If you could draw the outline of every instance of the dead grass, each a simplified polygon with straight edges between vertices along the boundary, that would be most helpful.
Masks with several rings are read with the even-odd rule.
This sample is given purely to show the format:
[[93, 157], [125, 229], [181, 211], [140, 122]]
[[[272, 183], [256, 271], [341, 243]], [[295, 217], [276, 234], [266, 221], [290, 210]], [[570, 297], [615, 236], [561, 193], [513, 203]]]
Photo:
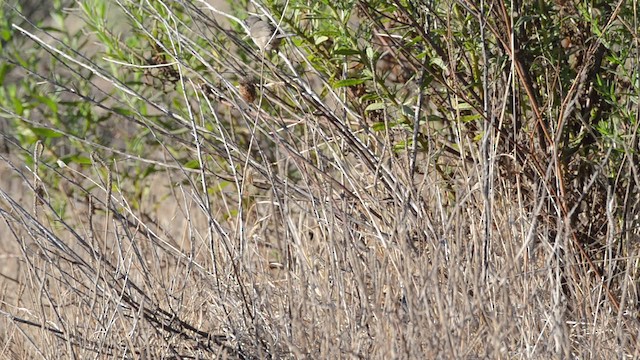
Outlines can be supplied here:
[[[350, 92], [384, 93], [402, 80], [367, 82], [367, 89], [334, 85], [313, 59], [321, 50], [296, 45], [289, 38], [280, 57], [256, 57], [241, 37], [210, 19], [203, 3], [186, 9], [200, 28], [183, 29], [175, 17], [179, 31], [148, 45], [166, 58], [155, 57], [155, 73], [123, 66], [118, 73], [101, 72], [100, 81], [112, 84], [109, 93], [82, 69], [102, 71], [117, 62], [84, 59], [64, 44], [39, 41], [35, 29], [20, 31], [69, 68], [69, 76], [87, 86], [88, 95], [78, 95], [72, 84], [41, 72], [41, 81], [109, 117], [80, 137], [75, 129], [53, 126], [40, 112], [29, 118], [13, 113], [15, 121], [56, 130], [65, 137], [46, 139], [25, 150], [10, 132], [3, 133], [10, 154], [1, 154], [0, 215], [4, 221], [0, 246], [0, 358], [149, 359], [267, 358], [458, 359], [503, 358], [638, 358], [638, 260], [636, 139], [625, 143], [627, 160], [617, 162], [620, 181], [612, 183], [606, 172], [610, 152], [588, 166], [584, 184], [572, 185], [570, 168], [539, 143], [533, 111], [520, 116], [530, 121], [513, 140], [512, 133], [481, 117], [471, 125], [447, 100], [467, 90], [463, 83], [449, 82], [422, 88], [414, 83], [403, 84], [402, 92], [414, 95], [404, 108], [391, 102], [375, 111], [351, 97]], [[247, 102], [234, 84], [255, 76], [259, 99]], [[416, 126], [407, 122], [406, 109], [441, 117], [440, 121]], [[492, 67], [492, 80], [509, 89], [511, 79]], [[491, 114], [509, 113], [508, 104], [495, 96]], [[65, 152], [86, 156], [86, 161], [59, 162]], [[142, 75], [154, 78], [150, 84], [132, 81]], [[224, 31], [230, 37], [222, 41], [211, 37]], [[77, 63], [57, 54], [58, 50], [73, 56]], [[209, 41], [206, 50], [193, 36]], [[171, 26], [165, 17], [156, 24]], [[426, 66], [415, 77], [426, 76]]]

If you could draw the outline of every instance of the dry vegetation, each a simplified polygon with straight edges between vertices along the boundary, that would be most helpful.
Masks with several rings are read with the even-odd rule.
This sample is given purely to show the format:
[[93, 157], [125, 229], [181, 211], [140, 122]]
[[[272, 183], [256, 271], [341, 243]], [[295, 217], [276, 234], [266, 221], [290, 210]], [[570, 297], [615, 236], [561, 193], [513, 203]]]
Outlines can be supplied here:
[[[86, 359], [335, 358], [390, 359], [571, 358], [639, 358], [639, 244], [638, 93], [638, 25], [633, 2], [524, 1], [512, 9], [510, 2], [450, 0], [289, 3], [287, 7], [241, 2], [215, 7], [204, 1], [93, 1], [57, 5], [45, 26], [5, 3], [0, 56], [0, 130], [2, 137], [0, 199], [0, 359]], [[261, 53], [245, 35], [242, 22], [248, 11], [266, 14], [287, 33], [278, 52]], [[81, 24], [76, 32], [68, 27], [70, 19]]]

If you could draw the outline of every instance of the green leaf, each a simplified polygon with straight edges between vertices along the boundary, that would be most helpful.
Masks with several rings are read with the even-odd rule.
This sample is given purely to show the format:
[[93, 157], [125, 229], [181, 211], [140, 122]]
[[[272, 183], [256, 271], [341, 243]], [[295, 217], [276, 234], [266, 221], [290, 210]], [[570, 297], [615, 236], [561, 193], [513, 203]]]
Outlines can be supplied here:
[[368, 79], [343, 79], [345, 80], [340, 80], [334, 83], [334, 88], [348, 87], [351, 86], [358, 85], [363, 83]]
[[115, 113], [120, 115], [127, 116], [132, 116], [133, 114], [133, 112], [129, 109], [121, 107], [116, 107], [114, 106], [111, 110]]
[[454, 109], [461, 111], [474, 109], [473, 108], [470, 104], [461, 101], [456, 104], [454, 104]]
[[13, 104], [15, 112], [16, 115], [21, 116], [24, 114], [24, 107], [22, 102], [21, 99], [16, 96], [12, 96]]
[[44, 104], [45, 105], [51, 110], [55, 117], [57, 115], [58, 111], [58, 106], [56, 102], [50, 98], [43, 96], [37, 95], [33, 97], [41, 102], [40, 103]]
[[366, 94], [361, 97], [361, 101], [375, 101], [380, 99], [380, 98], [379, 94], [373, 93], [369, 93], [367, 94]]
[[369, 105], [365, 108], [365, 111], [373, 111], [383, 109], [386, 107], [385, 103], [381, 102], [376, 102], [378, 103], [373, 103]]
[[75, 164], [86, 165], [91, 165], [92, 163], [91, 159], [87, 157], [83, 156], [75, 155], [69, 155], [71, 156], [66, 156], [59, 159], [58, 162], [62, 161], [66, 164], [75, 163]]
[[200, 169], [200, 163], [198, 160], [194, 159], [195, 160], [191, 160], [184, 164], [184, 167], [190, 169]]
[[0, 65], [0, 85], [4, 84], [4, 80], [6, 76], [6, 74], [14, 67], [6, 63], [4, 63]]
[[411, 146], [412, 142], [410, 141], [401, 141], [396, 144], [393, 145], [394, 152], [395, 151], [399, 151], [404, 150], [408, 148], [408, 146]]
[[366, 54], [368, 59], [374, 59], [375, 54], [374, 50], [370, 47], [367, 47], [366, 50]]
[[386, 129], [386, 124], [383, 122], [376, 122], [372, 124], [372, 128], [374, 132], [382, 131]]
[[412, 107], [411, 106], [403, 105], [402, 104], [401, 109], [402, 114], [412, 119], [414, 118], [415, 114], [415, 113]]
[[438, 66], [440, 69], [445, 70], [446, 70], [446, 65], [442, 59], [443, 58], [437, 57], [430, 59], [430, 64]]
[[315, 44], [318, 45], [330, 39], [329, 38], [328, 36], [318, 36], [315, 40]]
[[482, 118], [483, 117], [479, 114], [474, 114], [476, 115], [469, 115], [461, 116], [460, 120], [465, 123], [468, 123]]
[[5, 40], [3, 41], [8, 42], [11, 38], [12, 33], [11, 32], [10, 30], [6, 28], [2, 28], [1, 30], [0, 28], [0, 39]]
[[348, 55], [346, 56], [353, 55], [357, 55], [361, 53], [357, 50], [350, 49], [346, 48], [342, 48], [340, 49], [336, 49], [334, 52], [335, 55]]
[[47, 128], [41, 127], [32, 127], [31, 129], [34, 134], [41, 137], [48, 138], [58, 138], [63, 136], [64, 135], [55, 130]]

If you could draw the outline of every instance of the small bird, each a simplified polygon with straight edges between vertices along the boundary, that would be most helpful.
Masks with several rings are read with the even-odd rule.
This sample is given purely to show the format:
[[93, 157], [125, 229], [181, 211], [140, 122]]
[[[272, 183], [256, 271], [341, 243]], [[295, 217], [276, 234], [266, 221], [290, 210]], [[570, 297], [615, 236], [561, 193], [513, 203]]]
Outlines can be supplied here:
[[257, 96], [256, 83], [256, 79], [249, 77], [245, 77], [240, 80], [239, 85], [239, 94], [246, 102], [250, 103], [254, 102]]
[[258, 16], [252, 15], [247, 18], [245, 22], [249, 28], [249, 34], [255, 44], [259, 47], [262, 52], [266, 51], [277, 50], [281, 42], [283, 36], [276, 33], [276, 29], [268, 20], [264, 20]]

